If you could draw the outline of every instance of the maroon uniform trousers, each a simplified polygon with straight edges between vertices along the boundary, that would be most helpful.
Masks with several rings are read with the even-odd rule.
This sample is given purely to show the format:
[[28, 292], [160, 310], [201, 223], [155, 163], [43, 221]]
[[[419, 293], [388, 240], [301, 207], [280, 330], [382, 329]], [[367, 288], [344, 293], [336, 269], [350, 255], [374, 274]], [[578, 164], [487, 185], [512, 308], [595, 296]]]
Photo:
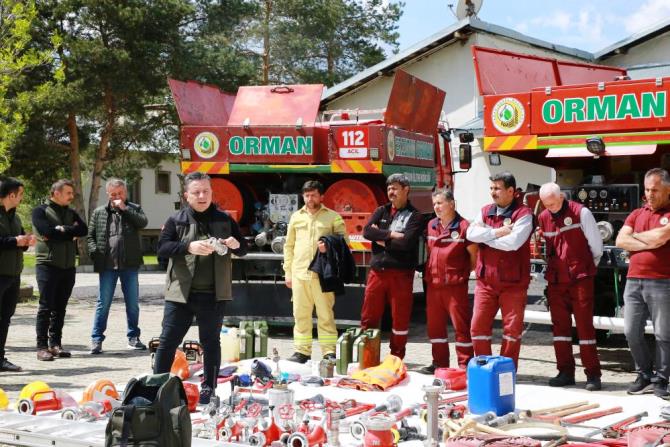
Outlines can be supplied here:
[[390, 341], [390, 348], [391, 354], [404, 359], [413, 301], [413, 288], [414, 270], [389, 269], [379, 270], [370, 269], [367, 280], [361, 319], [361, 329], [375, 328], [379, 327], [387, 303], [390, 303], [392, 318], [392, 333]]
[[470, 324], [472, 317], [472, 312], [468, 298], [468, 282], [461, 284], [439, 286], [431, 285], [426, 289], [427, 301], [426, 305], [427, 325], [428, 336], [431, 341], [433, 361], [436, 367], [449, 367], [449, 347], [448, 342], [447, 319], [451, 320], [455, 333], [455, 348], [459, 367], [465, 369], [473, 354], [473, 345], [470, 334]]
[[580, 356], [587, 377], [601, 377], [601, 369], [596, 346], [596, 334], [593, 324], [594, 282], [593, 277], [587, 277], [570, 283], [558, 284], [548, 284], [548, 297], [553, 329], [553, 341], [556, 357], [558, 371], [574, 376], [575, 364], [572, 348], [572, 319], [570, 315], [574, 315], [579, 341]]
[[476, 286], [474, 307], [471, 331], [473, 347], [475, 355], [492, 355], [491, 345], [492, 328], [496, 312], [500, 309], [502, 316], [503, 332], [500, 355], [512, 358], [517, 368], [523, 329], [524, 312], [527, 300], [527, 284], [522, 286], [499, 283], [494, 283], [478, 280]]

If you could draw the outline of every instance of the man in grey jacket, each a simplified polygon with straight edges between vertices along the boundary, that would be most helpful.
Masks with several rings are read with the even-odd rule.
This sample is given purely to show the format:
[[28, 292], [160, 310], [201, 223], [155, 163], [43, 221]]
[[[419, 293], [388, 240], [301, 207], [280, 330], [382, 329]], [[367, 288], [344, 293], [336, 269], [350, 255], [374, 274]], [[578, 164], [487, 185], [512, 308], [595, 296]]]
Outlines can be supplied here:
[[138, 269], [143, 262], [139, 231], [147, 226], [148, 220], [140, 205], [127, 201], [127, 187], [125, 181], [117, 178], [110, 178], [106, 184], [108, 203], [95, 209], [90, 218], [87, 240], [88, 249], [94, 263], [94, 269], [99, 275], [99, 291], [91, 337], [91, 354], [101, 354], [109, 313], [117, 281], [120, 279], [126, 309], [128, 349], [145, 350], [146, 346], [140, 341], [139, 314], [139, 294]]

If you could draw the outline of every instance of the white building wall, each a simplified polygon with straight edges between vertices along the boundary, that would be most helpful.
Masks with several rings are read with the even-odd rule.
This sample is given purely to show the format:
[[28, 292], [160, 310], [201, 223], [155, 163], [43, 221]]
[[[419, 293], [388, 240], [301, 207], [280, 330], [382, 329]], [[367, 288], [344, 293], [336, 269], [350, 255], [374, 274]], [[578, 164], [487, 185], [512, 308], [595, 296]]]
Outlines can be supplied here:
[[663, 34], [638, 45], [633, 46], [624, 53], [610, 57], [598, 62], [606, 65], [622, 67], [628, 69], [629, 76], [633, 79], [639, 79], [661, 77], [670, 77], [670, 32]]
[[[443, 110], [446, 114], [450, 127], [457, 128], [477, 117], [480, 112], [482, 102], [478, 90], [471, 51], [471, 45], [477, 45], [556, 58], [558, 54], [509, 39], [484, 33], [474, 33], [465, 44], [456, 42], [399, 68], [446, 91], [446, 96]], [[473, 168], [467, 173], [457, 174], [455, 192], [458, 210], [465, 218], [472, 219], [483, 205], [490, 202], [488, 177], [493, 173], [508, 170], [515, 175], [519, 186], [525, 189], [527, 183], [540, 184], [553, 180], [553, 169], [501, 155], [502, 166], [489, 166], [488, 157], [481, 149], [479, 142], [472, 143], [473, 151]], [[327, 109], [354, 108], [359, 107], [365, 109], [385, 107], [389, 96], [393, 78], [389, 76], [381, 76], [356, 90], [328, 103]], [[560, 55], [560, 59], [578, 60], [580, 59]]]
[[607, 65], [623, 67], [625, 68], [630, 66], [654, 63], [668, 63], [670, 56], [670, 32], [667, 32], [630, 48], [624, 53], [612, 56], [599, 62]]
[[[141, 182], [140, 203], [149, 221], [146, 230], [160, 230], [162, 226], [170, 215], [175, 214], [175, 202], [179, 202], [180, 186], [180, 180], [178, 176], [180, 169], [179, 163], [175, 161], [163, 161], [158, 169], [142, 169], [141, 174], [142, 178]], [[170, 194], [156, 193], [156, 171], [165, 171], [170, 172]]]

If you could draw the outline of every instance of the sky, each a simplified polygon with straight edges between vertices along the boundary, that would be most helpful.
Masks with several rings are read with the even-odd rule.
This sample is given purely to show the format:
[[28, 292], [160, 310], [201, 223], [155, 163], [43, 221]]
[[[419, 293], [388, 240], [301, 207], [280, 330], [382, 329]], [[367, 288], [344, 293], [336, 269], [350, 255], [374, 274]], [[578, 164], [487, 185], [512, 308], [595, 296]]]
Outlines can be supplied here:
[[[592, 52], [596, 52], [614, 43], [652, 26], [661, 21], [670, 19], [670, 0], [483, 0], [483, 5], [477, 17], [484, 21], [512, 29], [532, 37], [554, 43]], [[404, 13], [399, 22], [400, 50], [403, 50], [458, 21], [447, 5], [452, 4], [455, 12], [457, 0], [405, 0]]]

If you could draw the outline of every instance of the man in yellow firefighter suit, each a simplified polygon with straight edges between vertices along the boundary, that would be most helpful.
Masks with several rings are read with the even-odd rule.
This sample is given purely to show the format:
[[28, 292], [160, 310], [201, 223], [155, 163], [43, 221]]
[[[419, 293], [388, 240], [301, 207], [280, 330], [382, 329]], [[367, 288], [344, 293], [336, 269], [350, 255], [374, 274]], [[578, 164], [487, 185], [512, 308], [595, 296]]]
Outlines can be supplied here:
[[338, 334], [336, 328], [333, 309], [335, 298], [334, 292], [322, 292], [318, 275], [308, 269], [317, 249], [323, 253], [327, 250], [325, 244], [319, 241], [322, 236], [340, 235], [346, 238], [345, 224], [341, 216], [321, 203], [323, 198], [323, 185], [317, 181], [306, 181], [302, 188], [302, 194], [305, 205], [291, 216], [284, 248], [284, 266], [286, 286], [292, 290], [293, 314], [295, 322], [294, 327], [294, 342], [295, 352], [287, 360], [305, 364], [311, 358], [312, 342], [312, 313], [316, 306], [319, 345], [324, 359], [335, 359], [335, 348]]

